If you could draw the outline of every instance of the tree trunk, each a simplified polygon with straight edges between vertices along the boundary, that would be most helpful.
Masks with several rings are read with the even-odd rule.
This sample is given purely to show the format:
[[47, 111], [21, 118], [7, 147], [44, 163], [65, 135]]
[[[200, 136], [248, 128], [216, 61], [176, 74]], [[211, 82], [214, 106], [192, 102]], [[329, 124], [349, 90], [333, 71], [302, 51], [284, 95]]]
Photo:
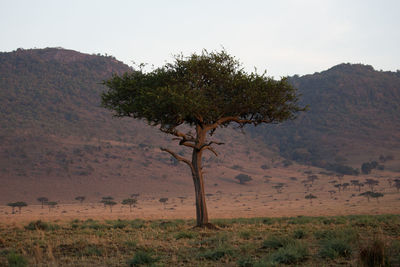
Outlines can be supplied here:
[[197, 137], [196, 140], [196, 146], [193, 150], [192, 157], [192, 166], [193, 164], [192, 172], [192, 176], [194, 184], [195, 189], [196, 207], [196, 227], [210, 227], [207, 209], [205, 196], [204, 183], [202, 169], [202, 152], [200, 149], [203, 144], [204, 146], [205, 140], [206, 132], [201, 129], [199, 125], [196, 128]]

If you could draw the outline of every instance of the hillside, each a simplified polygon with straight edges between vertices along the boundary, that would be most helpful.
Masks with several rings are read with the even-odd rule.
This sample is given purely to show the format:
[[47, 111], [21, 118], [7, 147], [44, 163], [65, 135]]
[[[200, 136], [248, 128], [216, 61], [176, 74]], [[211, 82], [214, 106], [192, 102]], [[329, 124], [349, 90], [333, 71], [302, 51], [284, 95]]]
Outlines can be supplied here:
[[[100, 94], [104, 88], [101, 82], [116, 73], [120, 74], [131, 69], [111, 56], [90, 55], [59, 48], [20, 50], [0, 54], [0, 179], [1, 185], [0, 202], [15, 200], [35, 201], [38, 196], [44, 195], [56, 200], [71, 201], [77, 195], [85, 195], [90, 201], [97, 201], [101, 196], [110, 195], [122, 197], [135, 193], [162, 196], [192, 195], [193, 187], [189, 171], [185, 165], [178, 164], [167, 154], [160, 151], [159, 146], [167, 146], [185, 156], [189, 152], [170, 141], [172, 137], [161, 134], [157, 129], [137, 120], [113, 118], [110, 112], [100, 107]], [[296, 120], [279, 125], [269, 125], [245, 130], [246, 134], [231, 128], [218, 130], [214, 137], [225, 142], [225, 146], [218, 147], [219, 156], [206, 155], [205, 161], [206, 191], [213, 194], [222, 191], [228, 195], [244, 191], [270, 191], [272, 185], [290, 181], [292, 177], [306, 178], [310, 171], [308, 165], [328, 167], [332, 164], [341, 164], [360, 169], [361, 162], [379, 159], [380, 155], [391, 156], [395, 159], [384, 163], [386, 169], [400, 171], [400, 121], [399, 116], [400, 86], [400, 74], [391, 72], [377, 72], [371, 66], [342, 64], [320, 73], [298, 77], [291, 77], [291, 81], [303, 95], [300, 101], [310, 106], [310, 111], [303, 114]], [[253, 179], [248, 186], [239, 185], [234, 177], [240, 174], [250, 175]], [[294, 164], [280, 156], [306, 165]], [[324, 183], [328, 182], [329, 175], [325, 173]], [[267, 184], [271, 177], [274, 184]]]
[[[263, 136], [266, 143], [277, 148], [281, 155], [290, 159], [305, 163], [324, 167], [328, 164], [349, 164], [359, 168], [362, 161], [377, 160], [381, 154], [386, 157], [398, 155], [400, 150], [400, 72], [389, 72], [375, 71], [372, 66], [356, 64], [341, 64], [322, 72], [303, 76], [295, 76], [290, 78], [293, 85], [298, 88], [301, 95], [301, 102], [311, 108], [308, 112], [301, 114], [297, 120], [254, 130], [254, 136]], [[392, 167], [400, 170], [398, 165]]]
[[[130, 70], [128, 66], [109, 56], [83, 54], [75, 51], [56, 48], [20, 50], [8, 53], [0, 53], [0, 181], [3, 185], [0, 197], [1, 202], [7, 201], [11, 198], [33, 200], [40, 195], [46, 195], [60, 199], [70, 199], [77, 194], [85, 194], [88, 198], [95, 199], [105, 195], [128, 195], [139, 192], [172, 194], [174, 192], [192, 192], [192, 183], [190, 174], [185, 165], [181, 165], [172, 160], [169, 154], [160, 152], [160, 145], [172, 148], [185, 156], [186, 151], [171, 141], [171, 137], [160, 133], [155, 129], [138, 120], [113, 118], [111, 112], [100, 107], [100, 94], [104, 88], [101, 82], [116, 73], [120, 74]], [[221, 184], [235, 185], [233, 177], [241, 172], [257, 175], [262, 178], [260, 166], [264, 164], [270, 155], [266, 147], [235, 130], [227, 129], [216, 133], [215, 137], [231, 145], [219, 148], [220, 158], [210, 155], [206, 157], [206, 170], [219, 165], [218, 171], [213, 171], [208, 174], [208, 185]], [[246, 160], [253, 162], [243, 167]], [[258, 170], [252, 171], [253, 166]]]

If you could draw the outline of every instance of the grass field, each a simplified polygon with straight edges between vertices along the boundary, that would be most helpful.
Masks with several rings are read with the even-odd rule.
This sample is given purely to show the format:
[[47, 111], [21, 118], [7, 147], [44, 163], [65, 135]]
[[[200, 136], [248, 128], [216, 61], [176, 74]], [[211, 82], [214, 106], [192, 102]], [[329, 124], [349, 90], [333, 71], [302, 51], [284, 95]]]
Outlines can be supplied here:
[[193, 228], [194, 220], [112, 220], [108, 221], [84, 220], [75, 220], [68, 222], [51, 222], [35, 221], [22, 225], [0, 224], [0, 266], [247, 266], [400, 266], [400, 215], [355, 215], [353, 216], [262, 218], [217, 219], [212, 221], [220, 230], [210, 230]]

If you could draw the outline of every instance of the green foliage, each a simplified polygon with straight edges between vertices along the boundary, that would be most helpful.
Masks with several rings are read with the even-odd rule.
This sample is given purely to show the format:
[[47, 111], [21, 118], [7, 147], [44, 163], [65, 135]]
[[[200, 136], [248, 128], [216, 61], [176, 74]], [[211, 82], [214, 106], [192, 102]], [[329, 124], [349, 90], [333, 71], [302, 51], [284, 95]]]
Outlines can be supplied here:
[[135, 199], [130, 198], [122, 200], [121, 204], [126, 205], [133, 205], [137, 203], [137, 200]]
[[42, 220], [36, 220], [38, 221], [34, 221], [30, 222], [27, 226], [23, 227], [28, 230], [40, 230], [47, 231], [56, 230], [60, 228], [59, 225], [55, 224], [53, 224], [41, 221]]
[[255, 263], [254, 259], [250, 258], [252, 257], [247, 256], [245, 257], [239, 258], [237, 262], [237, 265], [240, 267], [253, 267]]
[[387, 248], [383, 240], [375, 238], [374, 237], [372, 241], [369, 242], [360, 249], [359, 258], [359, 262], [361, 266], [369, 267], [380, 266], [391, 266], [388, 264], [388, 259], [386, 253]]
[[320, 167], [323, 167], [328, 170], [333, 171], [340, 174], [347, 175], [357, 175], [359, 174], [359, 170], [355, 169], [350, 166], [338, 164], [337, 163], [333, 163], [331, 164], [327, 164]]
[[180, 232], [178, 232], [175, 236], [176, 241], [177, 240], [182, 239], [192, 239], [198, 235], [193, 232], [183, 231]]
[[79, 253], [83, 256], [102, 256], [103, 254], [104, 253], [102, 248], [98, 246], [93, 244], [90, 244], [88, 245]]
[[234, 178], [238, 180], [240, 184], [244, 184], [252, 180], [251, 176], [244, 174], [237, 174], [239, 175], [235, 176], [236, 177]]
[[306, 237], [306, 235], [307, 235], [305, 230], [301, 229], [298, 229], [293, 232], [293, 237], [296, 239], [302, 239]]
[[127, 262], [127, 264], [131, 267], [139, 266], [144, 265], [150, 265], [155, 263], [160, 259], [152, 257], [151, 253], [144, 251], [139, 251], [135, 253], [134, 257]]
[[285, 236], [280, 236], [272, 235], [267, 238], [267, 239], [263, 241], [262, 246], [262, 248], [271, 249], [277, 249], [281, 247], [284, 247], [290, 244], [295, 242], [295, 240], [289, 237]]
[[28, 266], [28, 261], [21, 255], [14, 252], [12, 252], [7, 255], [8, 266], [11, 267], [23, 267]]
[[[286, 77], [277, 82], [271, 78], [255, 73], [247, 74], [236, 59], [225, 52], [209, 52], [204, 50], [200, 55], [195, 54], [185, 57], [181, 55], [175, 57], [174, 61], [147, 73], [140, 69], [121, 76], [115, 76], [103, 83], [109, 88], [102, 95], [102, 102], [103, 106], [114, 111], [116, 116], [123, 117], [127, 116], [146, 120], [153, 125], [159, 125], [163, 128], [173, 128], [184, 123], [191, 125], [200, 123], [208, 125], [214, 124], [223, 117], [234, 117], [238, 119], [250, 120], [246, 123], [258, 124], [264, 122], [280, 122], [293, 118], [295, 113], [304, 110], [297, 105], [296, 90], [288, 83]], [[229, 124], [232, 120], [228, 120], [220, 124], [225, 125]]]
[[76, 199], [74, 200], [80, 201], [81, 204], [86, 198], [85, 196], [78, 196], [74, 198]]
[[327, 258], [334, 259], [338, 257], [349, 257], [352, 253], [352, 249], [347, 240], [343, 239], [335, 238], [331, 239], [329, 239], [323, 240], [321, 248], [319, 252], [319, 255], [323, 258]]
[[218, 247], [214, 249], [207, 250], [198, 254], [197, 257], [215, 261], [219, 260], [224, 257], [228, 256], [228, 257], [233, 255], [234, 254], [234, 250], [232, 248], [224, 246], [220, 247]]
[[307, 256], [309, 255], [308, 248], [305, 244], [298, 242], [293, 242], [295, 243], [290, 243], [285, 246], [280, 248], [276, 251], [272, 253], [271, 254], [268, 258], [269, 258], [270, 262], [281, 264], [293, 264], [301, 262], [306, 260]]
[[384, 166], [379, 164], [377, 161], [372, 161], [370, 162], [366, 162], [361, 165], [361, 170], [363, 174], [370, 174], [373, 169], [383, 170], [384, 168]]

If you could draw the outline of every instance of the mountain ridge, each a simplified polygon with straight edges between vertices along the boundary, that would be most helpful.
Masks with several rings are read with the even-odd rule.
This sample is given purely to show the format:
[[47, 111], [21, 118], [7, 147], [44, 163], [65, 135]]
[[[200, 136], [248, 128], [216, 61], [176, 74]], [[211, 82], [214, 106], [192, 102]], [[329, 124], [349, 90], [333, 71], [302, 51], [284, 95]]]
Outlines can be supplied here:
[[[171, 141], [170, 137], [162, 134], [155, 128], [146, 125], [143, 121], [113, 118], [110, 112], [100, 107], [100, 93], [105, 89], [101, 82], [113, 75], [131, 71], [130, 67], [111, 56], [91, 55], [59, 48], [20, 50], [0, 53], [0, 180], [9, 192], [1, 192], [0, 200], [6, 199], [13, 194], [24, 198], [24, 193], [33, 190], [38, 194], [55, 187], [58, 195], [84, 193], [90, 188], [92, 198], [101, 194], [112, 194], [114, 189], [125, 194], [134, 191], [149, 192], [153, 190], [165, 192], [164, 188], [179, 192], [191, 191], [192, 183], [186, 166], [179, 165], [166, 154], [159, 151], [158, 146], [168, 146], [185, 156], [189, 156], [186, 151]], [[399, 159], [400, 121], [396, 114], [400, 113], [400, 73], [375, 71], [372, 66], [346, 63], [335, 66], [325, 71], [307, 75], [290, 77], [290, 82], [299, 89], [301, 104], [310, 104], [310, 111], [300, 115], [298, 119], [278, 125], [268, 125], [254, 128], [248, 127], [246, 136], [230, 128], [217, 131], [215, 137], [229, 144], [218, 148], [222, 152], [218, 158], [208, 154], [205, 159], [205, 170], [209, 176], [207, 180], [208, 186], [221, 185], [228, 187], [235, 187], [234, 176], [241, 173], [251, 174], [254, 181], [262, 181], [271, 168], [282, 168], [289, 163], [284, 158], [304, 164], [324, 167], [340, 158], [342, 163], [358, 169], [363, 161], [377, 159], [380, 154], [392, 154]], [[389, 168], [399, 168], [395, 161]]]

